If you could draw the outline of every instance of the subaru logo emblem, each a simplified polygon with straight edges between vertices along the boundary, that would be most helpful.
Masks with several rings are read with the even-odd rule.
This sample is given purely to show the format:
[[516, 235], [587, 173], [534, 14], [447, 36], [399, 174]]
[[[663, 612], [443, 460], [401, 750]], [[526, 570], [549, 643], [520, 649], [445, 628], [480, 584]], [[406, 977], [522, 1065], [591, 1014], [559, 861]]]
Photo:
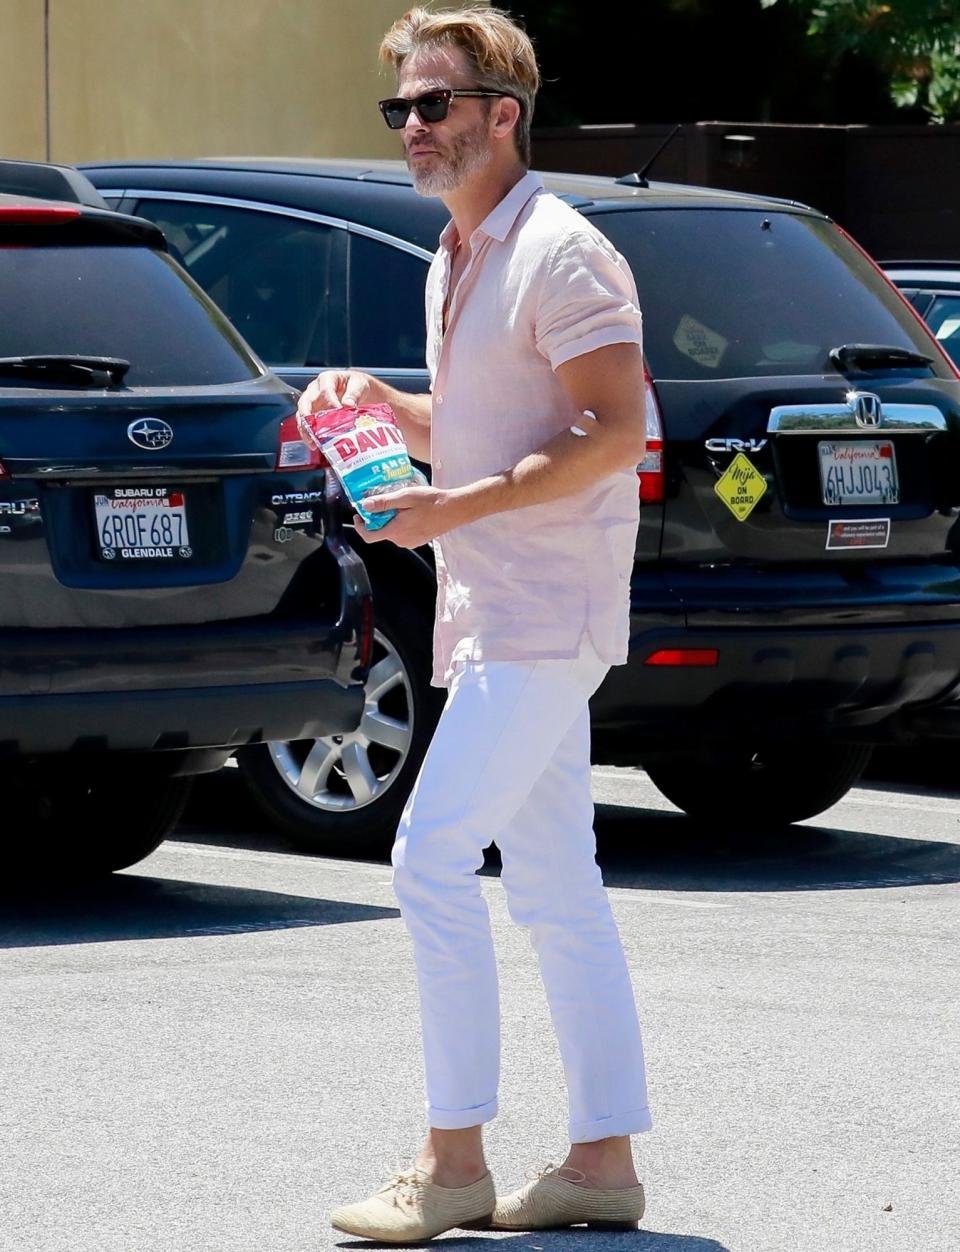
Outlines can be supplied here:
[[866, 428], [875, 428], [881, 426], [882, 414], [880, 397], [872, 393], [852, 391], [846, 397], [853, 411], [857, 425]]
[[170, 445], [174, 437], [174, 432], [170, 425], [160, 419], [152, 418], [142, 418], [130, 423], [127, 429], [128, 438], [137, 446], [143, 449], [153, 451], [163, 450]]

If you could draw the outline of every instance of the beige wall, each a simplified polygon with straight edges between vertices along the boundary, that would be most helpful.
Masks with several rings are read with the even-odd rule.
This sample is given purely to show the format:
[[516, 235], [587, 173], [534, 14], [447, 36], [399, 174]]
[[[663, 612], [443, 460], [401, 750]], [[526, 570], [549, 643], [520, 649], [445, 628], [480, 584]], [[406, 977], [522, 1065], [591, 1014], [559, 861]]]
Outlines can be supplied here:
[[[383, 31], [411, 5], [403, 0], [49, 0], [50, 160], [68, 162], [117, 158], [213, 155], [401, 156], [401, 141], [383, 126], [375, 101], [396, 88], [391, 74], [379, 69], [376, 54]], [[0, 0], [0, 155], [45, 159], [44, 0]]]
[[44, 9], [44, 0], [0, 0], [0, 156], [42, 160], [45, 156]]

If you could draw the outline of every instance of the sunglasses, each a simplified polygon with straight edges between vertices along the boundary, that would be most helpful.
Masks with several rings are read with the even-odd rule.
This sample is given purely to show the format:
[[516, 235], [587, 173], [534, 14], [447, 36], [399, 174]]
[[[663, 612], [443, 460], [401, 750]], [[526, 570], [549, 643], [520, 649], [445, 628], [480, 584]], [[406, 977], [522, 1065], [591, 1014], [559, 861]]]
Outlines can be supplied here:
[[415, 109], [422, 122], [434, 123], [444, 120], [448, 115], [453, 97], [502, 97], [509, 94], [504, 92], [483, 90], [467, 90], [444, 88], [429, 90], [412, 99], [398, 97], [379, 101], [378, 104], [388, 127], [392, 129], [400, 129], [405, 126], [411, 111]]

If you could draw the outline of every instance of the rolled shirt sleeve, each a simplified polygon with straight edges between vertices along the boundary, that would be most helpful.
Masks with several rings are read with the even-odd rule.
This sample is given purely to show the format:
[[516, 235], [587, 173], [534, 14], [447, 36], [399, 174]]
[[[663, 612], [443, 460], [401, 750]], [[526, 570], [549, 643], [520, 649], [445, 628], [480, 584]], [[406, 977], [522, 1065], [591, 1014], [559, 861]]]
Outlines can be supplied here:
[[549, 257], [537, 307], [535, 332], [538, 351], [550, 362], [552, 369], [575, 357], [614, 343], [635, 343], [642, 348], [642, 317], [633, 276], [626, 261], [604, 237], [576, 230], [561, 238]]

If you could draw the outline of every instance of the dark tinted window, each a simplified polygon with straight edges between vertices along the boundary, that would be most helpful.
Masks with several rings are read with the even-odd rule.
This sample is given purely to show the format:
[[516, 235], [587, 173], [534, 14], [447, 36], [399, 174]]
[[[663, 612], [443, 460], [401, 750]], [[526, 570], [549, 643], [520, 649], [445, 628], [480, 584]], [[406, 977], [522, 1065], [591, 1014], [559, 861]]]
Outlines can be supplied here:
[[136, 213], [155, 222], [163, 231], [177, 257], [196, 281], [207, 291], [260, 356], [271, 365], [343, 365], [345, 353], [344, 231], [286, 215], [201, 203], [142, 200]]
[[[833, 372], [827, 356], [831, 348], [854, 342], [901, 346], [930, 354], [932, 347], [920, 326], [882, 276], [831, 224], [813, 217], [747, 210], [685, 210], [675, 209], [604, 213], [590, 217], [629, 262], [636, 280], [644, 321], [646, 354], [655, 378], [696, 379]], [[933, 367], [947, 377], [945, 362]]]
[[0, 247], [0, 304], [6, 313], [0, 320], [0, 356], [47, 354], [103, 355], [128, 359], [132, 365], [123, 382], [128, 386], [184, 386], [235, 382], [258, 376], [260, 371], [224, 317], [165, 254], [134, 246]]
[[902, 294], [917, 310], [923, 317], [931, 302], [931, 297], [929, 293], [917, 290], [902, 289]]
[[960, 364], [960, 292], [956, 295], [938, 295], [926, 314], [926, 318], [937, 339], [954, 361]]
[[349, 291], [350, 295], [350, 365], [363, 368], [425, 368], [425, 284], [429, 263], [417, 256], [363, 235], [350, 233]]

